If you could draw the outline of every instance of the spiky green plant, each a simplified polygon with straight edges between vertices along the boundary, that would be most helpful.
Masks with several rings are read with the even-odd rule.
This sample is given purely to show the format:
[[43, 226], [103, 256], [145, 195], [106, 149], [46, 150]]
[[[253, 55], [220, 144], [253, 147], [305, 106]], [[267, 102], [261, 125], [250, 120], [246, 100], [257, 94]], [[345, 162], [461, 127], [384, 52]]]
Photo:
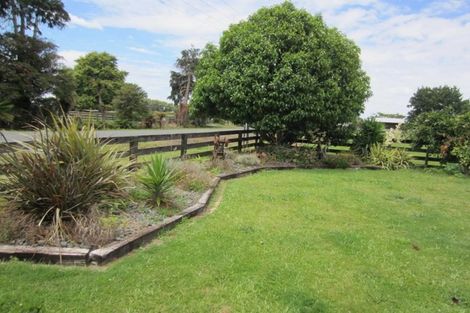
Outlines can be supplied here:
[[34, 216], [40, 220], [40, 224], [45, 221], [55, 222], [59, 225], [64, 219], [73, 220], [75, 215], [85, 214], [94, 206], [104, 199], [121, 193], [129, 175], [127, 169], [118, 163], [119, 153], [104, 144], [100, 143], [96, 137], [95, 129], [89, 123], [80, 128], [76, 120], [71, 118], [53, 117], [50, 126], [38, 121], [37, 134], [30, 143], [23, 143], [11, 153], [0, 155], [0, 160], [7, 164], [6, 180], [0, 182], [6, 192], [5, 196], [9, 202], [9, 206], [23, 211]]
[[180, 177], [179, 172], [175, 168], [171, 167], [167, 160], [161, 155], [154, 155], [151, 159], [150, 163], [145, 166], [145, 174], [138, 177], [145, 189], [150, 195], [152, 204], [159, 206], [164, 198], [168, 192], [176, 183]]
[[399, 169], [408, 168], [412, 165], [411, 158], [405, 149], [387, 148], [385, 146], [378, 144], [373, 144], [370, 150], [369, 159], [372, 164], [377, 165], [385, 169], [390, 170], [394, 170]]

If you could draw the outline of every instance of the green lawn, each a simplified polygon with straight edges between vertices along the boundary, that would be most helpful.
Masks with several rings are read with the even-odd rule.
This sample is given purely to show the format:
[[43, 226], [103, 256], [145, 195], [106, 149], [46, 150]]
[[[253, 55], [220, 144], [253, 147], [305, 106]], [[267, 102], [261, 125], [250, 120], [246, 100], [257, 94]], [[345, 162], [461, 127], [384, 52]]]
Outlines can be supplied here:
[[296, 170], [292, 171], [271, 171], [224, 183], [218, 190], [211, 205], [221, 202], [213, 213], [187, 221], [161, 238], [158, 242], [118, 261], [103, 269], [34, 265], [18, 262], [0, 264], [0, 312], [470, 312], [470, 180], [415, 170], [393, 172], [357, 170]]

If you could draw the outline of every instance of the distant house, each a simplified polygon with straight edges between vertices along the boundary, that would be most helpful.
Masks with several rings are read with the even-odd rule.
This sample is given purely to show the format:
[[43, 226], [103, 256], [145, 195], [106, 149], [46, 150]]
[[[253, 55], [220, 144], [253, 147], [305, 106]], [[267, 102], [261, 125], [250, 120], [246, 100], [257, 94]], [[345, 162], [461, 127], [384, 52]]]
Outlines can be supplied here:
[[376, 117], [375, 120], [383, 124], [386, 130], [391, 129], [393, 129], [402, 124], [406, 121], [405, 120], [404, 118], [399, 118], [381, 117]]

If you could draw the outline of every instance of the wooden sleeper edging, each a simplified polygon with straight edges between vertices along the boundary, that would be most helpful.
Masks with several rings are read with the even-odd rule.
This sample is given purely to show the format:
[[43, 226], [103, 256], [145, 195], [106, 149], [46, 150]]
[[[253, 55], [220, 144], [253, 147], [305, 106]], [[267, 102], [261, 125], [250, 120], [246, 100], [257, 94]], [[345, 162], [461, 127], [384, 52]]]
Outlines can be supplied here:
[[88, 264], [88, 257], [90, 250], [88, 249], [72, 248], [50, 247], [35, 247], [29, 246], [7, 245], [0, 245], [0, 260], [9, 260], [13, 258], [16, 258], [20, 260], [25, 260], [43, 263], [58, 263], [68, 265], [84, 265]]

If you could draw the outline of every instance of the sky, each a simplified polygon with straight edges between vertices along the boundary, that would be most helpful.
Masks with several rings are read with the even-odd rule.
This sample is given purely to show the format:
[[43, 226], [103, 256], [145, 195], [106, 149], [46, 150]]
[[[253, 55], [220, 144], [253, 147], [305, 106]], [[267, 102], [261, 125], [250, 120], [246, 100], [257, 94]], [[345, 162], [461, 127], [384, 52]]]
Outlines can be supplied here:
[[[373, 95], [366, 103], [364, 115], [368, 116], [379, 112], [392, 113], [407, 113], [409, 99], [420, 86], [456, 85], [466, 98], [470, 98], [470, 0], [425, 1], [421, 0], [297, 0], [293, 2], [298, 8], [302, 8], [313, 14], [321, 14], [328, 26], [337, 28], [360, 46], [363, 67], [370, 77]], [[270, 0], [65, 0], [64, 4], [72, 19], [65, 29], [44, 31], [45, 36], [56, 44], [65, 64], [72, 67], [77, 58], [91, 51], [105, 51], [117, 56], [120, 69], [129, 72], [127, 80], [141, 86], [151, 98], [166, 99], [170, 93], [169, 74], [182, 50], [192, 47], [202, 48], [209, 42], [217, 43], [222, 33], [230, 25], [246, 19], [259, 8], [283, 2]]]

